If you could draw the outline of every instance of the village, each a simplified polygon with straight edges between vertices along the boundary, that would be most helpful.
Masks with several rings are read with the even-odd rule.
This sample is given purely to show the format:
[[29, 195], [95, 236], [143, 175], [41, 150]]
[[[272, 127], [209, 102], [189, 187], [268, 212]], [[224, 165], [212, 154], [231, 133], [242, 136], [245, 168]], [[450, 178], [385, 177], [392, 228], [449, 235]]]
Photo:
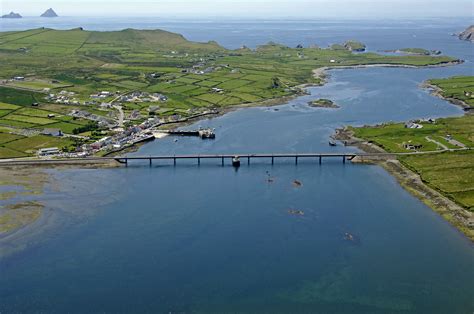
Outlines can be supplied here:
[[[108, 131], [115, 133], [115, 134], [103, 137], [95, 142], [84, 144], [76, 149], [74, 152], [62, 152], [59, 148], [55, 147], [46, 148], [38, 150], [37, 156], [41, 158], [51, 158], [55, 157], [72, 158], [78, 158], [98, 155], [103, 156], [115, 153], [140, 143], [154, 140], [157, 137], [161, 137], [166, 134], [172, 134], [185, 135], [193, 133], [203, 139], [211, 139], [215, 138], [214, 130], [201, 128], [196, 131], [178, 131], [160, 130], [159, 128], [166, 125], [184, 123], [197, 118], [209, 115], [215, 115], [220, 112], [216, 109], [211, 109], [186, 117], [182, 117], [178, 115], [163, 118], [157, 117], [149, 118], [140, 124], [124, 128], [118, 127], [118, 122], [112, 123], [108, 120], [103, 126], [107, 127]], [[90, 119], [98, 118], [97, 116], [80, 111], [74, 110], [74, 115], [78, 117], [84, 117]], [[48, 135], [53, 136], [65, 136], [61, 131], [55, 130], [50, 130]], [[104, 122], [102, 119], [99, 123]]]

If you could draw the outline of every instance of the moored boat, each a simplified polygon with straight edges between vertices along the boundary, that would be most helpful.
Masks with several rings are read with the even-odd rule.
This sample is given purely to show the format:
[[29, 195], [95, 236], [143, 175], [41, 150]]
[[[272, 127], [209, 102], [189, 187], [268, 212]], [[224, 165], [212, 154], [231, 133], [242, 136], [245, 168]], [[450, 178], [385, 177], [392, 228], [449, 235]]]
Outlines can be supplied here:
[[240, 167], [240, 157], [238, 156], [234, 156], [232, 160], [232, 165], [237, 168], [238, 167]]

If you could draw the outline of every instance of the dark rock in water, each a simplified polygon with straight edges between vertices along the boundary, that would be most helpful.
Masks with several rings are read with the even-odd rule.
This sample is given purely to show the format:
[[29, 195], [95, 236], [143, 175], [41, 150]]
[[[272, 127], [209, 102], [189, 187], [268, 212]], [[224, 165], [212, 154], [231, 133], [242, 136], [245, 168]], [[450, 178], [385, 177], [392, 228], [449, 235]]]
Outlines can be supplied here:
[[466, 30], [459, 34], [459, 38], [462, 40], [464, 40], [474, 42], [474, 25], [470, 25]]
[[51, 8], [50, 8], [44, 12], [41, 16], [42, 17], [58, 17], [58, 16], [55, 11]]
[[8, 13], [10, 14], [4, 15], [3, 14], [2, 18], [22, 18], [22, 16], [18, 13], [16, 13], [12, 11], [13, 12]]
[[345, 232], [344, 235], [343, 239], [346, 241], [350, 242], [354, 244], [360, 244], [360, 239], [359, 237], [348, 232]]
[[298, 181], [299, 180], [294, 180], [293, 182], [293, 186], [296, 187], [301, 187], [302, 186], [302, 182]]
[[288, 213], [292, 215], [300, 216], [304, 216], [304, 211], [300, 210], [299, 210], [292, 209], [288, 210]]

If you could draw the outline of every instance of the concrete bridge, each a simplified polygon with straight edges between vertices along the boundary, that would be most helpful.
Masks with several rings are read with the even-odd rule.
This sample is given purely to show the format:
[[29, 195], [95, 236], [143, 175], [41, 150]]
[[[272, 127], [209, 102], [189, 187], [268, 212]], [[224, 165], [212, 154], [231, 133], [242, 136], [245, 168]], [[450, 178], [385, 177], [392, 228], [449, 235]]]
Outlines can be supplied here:
[[175, 166], [179, 160], [195, 160], [198, 165], [200, 165], [202, 160], [214, 160], [219, 161], [222, 166], [226, 165], [226, 161], [231, 161], [236, 157], [250, 165], [252, 160], [261, 159], [268, 160], [273, 165], [277, 159], [293, 159], [296, 165], [301, 159], [313, 159], [322, 165], [323, 159], [339, 159], [346, 164], [346, 160], [350, 160], [361, 154], [353, 153], [341, 153], [337, 154], [331, 153], [323, 154], [325, 153], [305, 153], [301, 154], [291, 153], [289, 154], [210, 154], [174, 155], [152, 156], [147, 156], [113, 157], [113, 159], [120, 163], [127, 165], [132, 161], [148, 161], [151, 166], [154, 161], [158, 161], [163, 160], [172, 161]]
[[[340, 160], [343, 164], [347, 161], [351, 161], [356, 157], [363, 161], [367, 161], [395, 159], [397, 156], [438, 154], [448, 152], [445, 150], [438, 150], [436, 151], [396, 153], [388, 153], [384, 152], [376, 153], [352, 152], [344, 153], [270, 153], [246, 154], [200, 154], [178, 155], [135, 156], [94, 157], [78, 158], [30, 159], [32, 158], [18, 159], [6, 159], [0, 160], [0, 166], [31, 165], [58, 165], [62, 164], [79, 165], [90, 165], [117, 162], [126, 166], [133, 161], [147, 161], [151, 166], [153, 162], [166, 161], [170, 161], [176, 166], [180, 160], [194, 160], [198, 166], [202, 160], [214, 160], [223, 166], [227, 163], [232, 164], [232, 159], [237, 156], [242, 162], [246, 162], [250, 165], [253, 160], [266, 160], [273, 165], [278, 160], [292, 160], [296, 165], [301, 160], [312, 160], [322, 165], [324, 159], [333, 159]], [[470, 148], [452, 149], [448, 151], [463, 151], [470, 150]]]

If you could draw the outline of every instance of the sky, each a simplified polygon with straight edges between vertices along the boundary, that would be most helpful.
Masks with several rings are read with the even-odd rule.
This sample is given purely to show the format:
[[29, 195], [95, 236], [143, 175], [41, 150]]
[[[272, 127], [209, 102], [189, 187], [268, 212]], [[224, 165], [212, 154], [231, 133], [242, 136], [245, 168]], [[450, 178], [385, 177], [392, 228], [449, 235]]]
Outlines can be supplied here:
[[135, 0], [0, 0], [0, 12], [4, 14], [14, 11], [26, 16], [38, 16], [51, 6], [60, 16], [147, 16], [183, 18], [215, 17], [254, 18], [280, 18], [289, 17], [310, 18], [315, 17], [338, 18], [418, 18], [441, 17], [474, 17], [474, 0], [468, 0]]

